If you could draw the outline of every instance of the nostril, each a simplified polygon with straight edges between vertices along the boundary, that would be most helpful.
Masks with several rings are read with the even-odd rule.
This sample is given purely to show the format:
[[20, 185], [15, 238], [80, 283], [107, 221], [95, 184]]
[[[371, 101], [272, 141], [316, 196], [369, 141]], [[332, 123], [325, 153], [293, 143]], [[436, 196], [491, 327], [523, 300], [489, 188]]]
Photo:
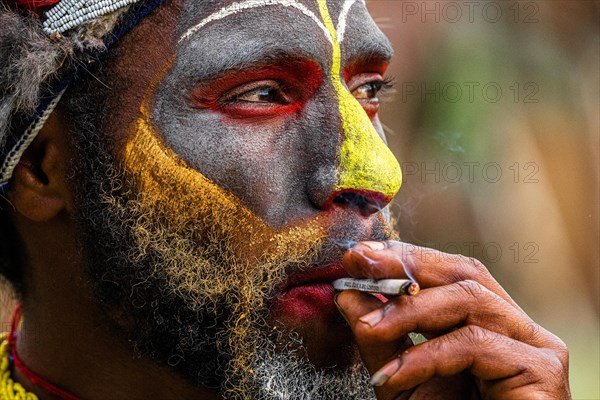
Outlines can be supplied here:
[[363, 191], [347, 190], [332, 194], [330, 204], [338, 206], [357, 210], [362, 216], [367, 217], [379, 211], [385, 207], [388, 202], [383, 194], [369, 191]]
[[339, 205], [344, 206], [344, 205], [353, 207], [357, 207], [361, 208], [367, 206], [368, 203], [365, 197], [359, 194], [351, 192], [346, 192], [340, 194], [333, 199], [333, 203]]

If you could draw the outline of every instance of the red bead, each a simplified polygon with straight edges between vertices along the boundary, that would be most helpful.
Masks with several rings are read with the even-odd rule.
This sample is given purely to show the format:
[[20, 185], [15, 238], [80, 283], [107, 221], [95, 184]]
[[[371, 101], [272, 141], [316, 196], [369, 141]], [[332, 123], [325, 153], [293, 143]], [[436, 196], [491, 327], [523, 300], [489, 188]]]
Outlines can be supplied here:
[[46, 8], [59, 2], [61, 0], [9, 0], [8, 3], [12, 3], [17, 6], [39, 14]]

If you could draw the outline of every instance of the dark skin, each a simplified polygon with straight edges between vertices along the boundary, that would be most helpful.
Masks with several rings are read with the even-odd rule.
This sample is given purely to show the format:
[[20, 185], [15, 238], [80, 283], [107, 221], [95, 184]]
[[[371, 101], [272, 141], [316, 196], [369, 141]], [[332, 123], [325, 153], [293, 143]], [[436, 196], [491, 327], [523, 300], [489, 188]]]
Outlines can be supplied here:
[[[337, 298], [337, 303], [353, 330], [364, 361], [372, 374], [380, 369], [389, 377], [381, 380], [376, 390], [380, 399], [411, 398], [470, 398], [543, 399], [570, 398], [566, 371], [568, 367], [568, 352], [562, 340], [533, 322], [492, 277], [484, 266], [476, 260], [403, 243], [391, 241], [387, 242], [367, 242], [360, 244], [345, 254], [343, 263], [352, 276], [380, 278], [407, 278], [405, 270], [406, 265], [423, 290], [415, 297], [396, 297], [384, 305], [374, 297], [354, 291], [342, 293]], [[406, 335], [410, 332], [423, 332], [429, 341], [413, 347], [406, 346]], [[480, 393], [472, 393], [467, 387], [469, 381], [477, 385]], [[456, 382], [446, 386], [444, 380]]]
[[[36, 373], [85, 399], [138, 399], [159, 398], [170, 399], [195, 398], [218, 399], [214, 392], [189, 385], [185, 380], [147, 359], [135, 359], [126, 340], [112, 328], [94, 302], [91, 291], [82, 278], [78, 244], [75, 239], [75, 230], [70, 215], [73, 206], [72, 193], [66, 178], [67, 166], [65, 162], [71, 154], [70, 144], [63, 133], [65, 129], [59, 113], [55, 113], [16, 169], [12, 186], [7, 197], [15, 208], [11, 216], [19, 231], [28, 255], [27, 271], [28, 293], [22, 302], [25, 317], [20, 332], [17, 349], [21, 358]], [[53, 398], [31, 383], [16, 369], [13, 378], [41, 399]]]
[[[381, 399], [455, 398], [556, 399], [569, 397], [567, 376], [568, 358], [564, 343], [529, 319], [481, 264], [473, 260], [390, 241], [361, 243], [344, 254], [343, 265], [350, 276], [361, 278], [406, 278], [406, 266], [424, 290], [418, 296], [394, 298], [385, 304], [372, 296], [350, 291], [338, 295], [335, 301], [347, 321], [364, 362], [372, 376], [382, 369], [390, 379], [378, 378], [377, 397]], [[23, 303], [25, 318], [17, 348], [22, 358], [34, 371], [85, 399], [144, 399], [219, 398], [216, 392], [192, 386], [169, 369], [144, 358], [135, 359], [127, 342], [100, 311], [83, 276], [73, 220], [73, 190], [67, 177], [68, 161], [73, 154], [60, 111], [55, 112], [15, 171], [7, 197], [14, 206], [11, 217], [20, 234], [27, 257], [26, 275], [28, 291]], [[180, 7], [172, 4], [141, 23], [121, 44], [122, 55], [111, 67], [113, 77], [135, 76], [114, 94], [122, 101], [109, 132], [126, 144], [131, 116], [137, 113], [151, 85], [161, 82], [153, 115], [170, 145], [177, 150], [186, 139], [177, 135], [185, 131], [172, 121], [160, 119], [170, 110], [169, 94], [181, 73], [176, 67], [162, 79], [165, 64], [180, 50], [173, 40], [166, 46], [163, 38], [172, 38]], [[377, 215], [365, 210], [328, 209], [324, 204], [334, 190], [328, 177], [305, 187], [298, 177], [280, 175], [273, 181], [253, 180], [242, 173], [249, 169], [243, 162], [237, 165], [239, 176], [221, 169], [222, 156], [211, 159], [214, 150], [199, 142], [185, 156], [191, 164], [210, 166], [201, 171], [241, 198], [242, 202], [270, 225], [279, 226], [320, 214], [330, 224], [353, 224], [368, 233], [377, 220]], [[340, 144], [337, 136], [324, 145], [311, 136], [319, 129], [318, 121], [312, 120], [303, 125], [315, 128], [298, 130], [301, 140], [288, 139], [284, 152], [271, 158], [276, 166], [298, 161], [295, 171], [304, 177], [309, 168], [300, 162], [312, 148], [299, 148], [304, 143], [314, 143], [323, 170], [335, 174], [335, 153]], [[327, 81], [329, 59], [319, 51], [329, 48], [321, 42], [314, 51], [324, 77], [308, 95], [317, 99], [309, 107], [337, 112], [337, 100]], [[307, 328], [325, 333], [307, 340], [308, 353], [323, 354], [320, 349], [335, 347], [338, 336], [325, 334], [348, 329], [323, 317]], [[202, 124], [231, 133], [246, 127], [221, 115], [205, 113], [204, 118], [215, 118], [217, 125]], [[415, 347], [407, 345], [408, 332], [423, 332], [430, 341]], [[16, 372], [14, 377], [42, 399], [51, 398]], [[252, 140], [269, 140], [268, 134], [286, 121], [263, 120], [267, 137]], [[259, 201], [265, 189], [274, 191], [271, 205]], [[264, 148], [250, 140], [248, 151], [263, 160], [265, 156], [251, 149]], [[365, 107], [374, 126], [380, 124], [369, 103]], [[246, 186], [272, 184], [253, 195]], [[328, 130], [341, 131], [341, 124], [328, 121]], [[154, 62], [145, 65], [143, 54], [152, 54]], [[388, 60], [378, 60], [375, 69], [381, 71]], [[256, 170], [272, 168], [257, 162]], [[280, 317], [294, 327], [294, 318]], [[227, 148], [241, 145], [234, 138]], [[350, 30], [348, 42], [358, 34]], [[300, 158], [290, 160], [290, 150]], [[271, 100], [271, 108], [282, 106]], [[259, 76], [255, 81], [262, 82], [267, 77]], [[265, 104], [244, 106], [264, 108]], [[298, 197], [299, 190], [308, 190]]]

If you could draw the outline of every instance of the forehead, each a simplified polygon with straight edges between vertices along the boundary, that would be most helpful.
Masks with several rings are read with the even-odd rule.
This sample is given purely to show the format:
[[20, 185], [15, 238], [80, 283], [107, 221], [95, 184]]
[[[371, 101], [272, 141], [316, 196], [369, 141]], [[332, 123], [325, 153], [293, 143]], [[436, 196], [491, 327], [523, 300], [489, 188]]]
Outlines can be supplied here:
[[[214, 60], [216, 64], [222, 64], [221, 60], [234, 55], [243, 62], [243, 55], [255, 56], [268, 55], [271, 59], [281, 53], [296, 52], [317, 59], [330, 52], [334, 39], [340, 43], [343, 58], [347, 60], [368, 55], [385, 60], [390, 58], [392, 54], [391, 47], [387, 39], [377, 27], [369, 15], [363, 0], [254, 0], [196, 1], [188, 0], [184, 3], [180, 21], [177, 27], [175, 37], [180, 51], [187, 49], [190, 55], [203, 53], [202, 61], [207, 72], [210, 68], [206, 61]], [[325, 3], [335, 31], [332, 33], [325, 22], [322, 7]]]

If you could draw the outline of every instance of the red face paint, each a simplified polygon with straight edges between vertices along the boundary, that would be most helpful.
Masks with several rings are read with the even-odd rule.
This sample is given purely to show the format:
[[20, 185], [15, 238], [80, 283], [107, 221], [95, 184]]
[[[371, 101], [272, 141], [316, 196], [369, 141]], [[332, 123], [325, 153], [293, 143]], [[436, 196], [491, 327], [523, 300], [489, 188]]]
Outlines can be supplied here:
[[320, 86], [322, 82], [322, 71], [315, 62], [296, 60], [277, 65], [242, 71], [230, 71], [212, 80], [203, 82], [192, 89], [190, 93], [190, 102], [194, 107], [214, 110], [232, 118], [273, 117], [293, 115], [300, 111], [306, 102]]
[[343, 75], [346, 82], [349, 82], [355, 75], [362, 74], [378, 74], [382, 76], [385, 74], [389, 65], [389, 60], [379, 59], [381, 58], [362, 57], [364, 58], [359, 58], [349, 61], [343, 69]]
[[[354, 93], [360, 86], [373, 82], [375, 83], [384, 81], [383, 75], [384, 75], [389, 65], [388, 61], [383, 60], [366, 58], [352, 61], [343, 69], [343, 75], [350, 92]], [[364, 99], [356, 98], [360, 103], [371, 120], [376, 116], [379, 110], [379, 101], [372, 101], [369, 99]]]
[[35, 13], [40, 14], [43, 10], [45, 8], [55, 4], [61, 0], [13, 0], [12, 3], [19, 7], [24, 8]]
[[335, 293], [332, 282], [337, 279], [348, 277], [348, 274], [340, 263], [336, 263], [327, 266], [317, 267], [306, 272], [291, 275], [277, 293], [271, 313], [276, 318], [283, 316], [292, 317], [300, 321], [308, 321], [312, 318], [317, 318], [321, 317], [328, 312], [335, 312], [335, 306], [333, 300]]

